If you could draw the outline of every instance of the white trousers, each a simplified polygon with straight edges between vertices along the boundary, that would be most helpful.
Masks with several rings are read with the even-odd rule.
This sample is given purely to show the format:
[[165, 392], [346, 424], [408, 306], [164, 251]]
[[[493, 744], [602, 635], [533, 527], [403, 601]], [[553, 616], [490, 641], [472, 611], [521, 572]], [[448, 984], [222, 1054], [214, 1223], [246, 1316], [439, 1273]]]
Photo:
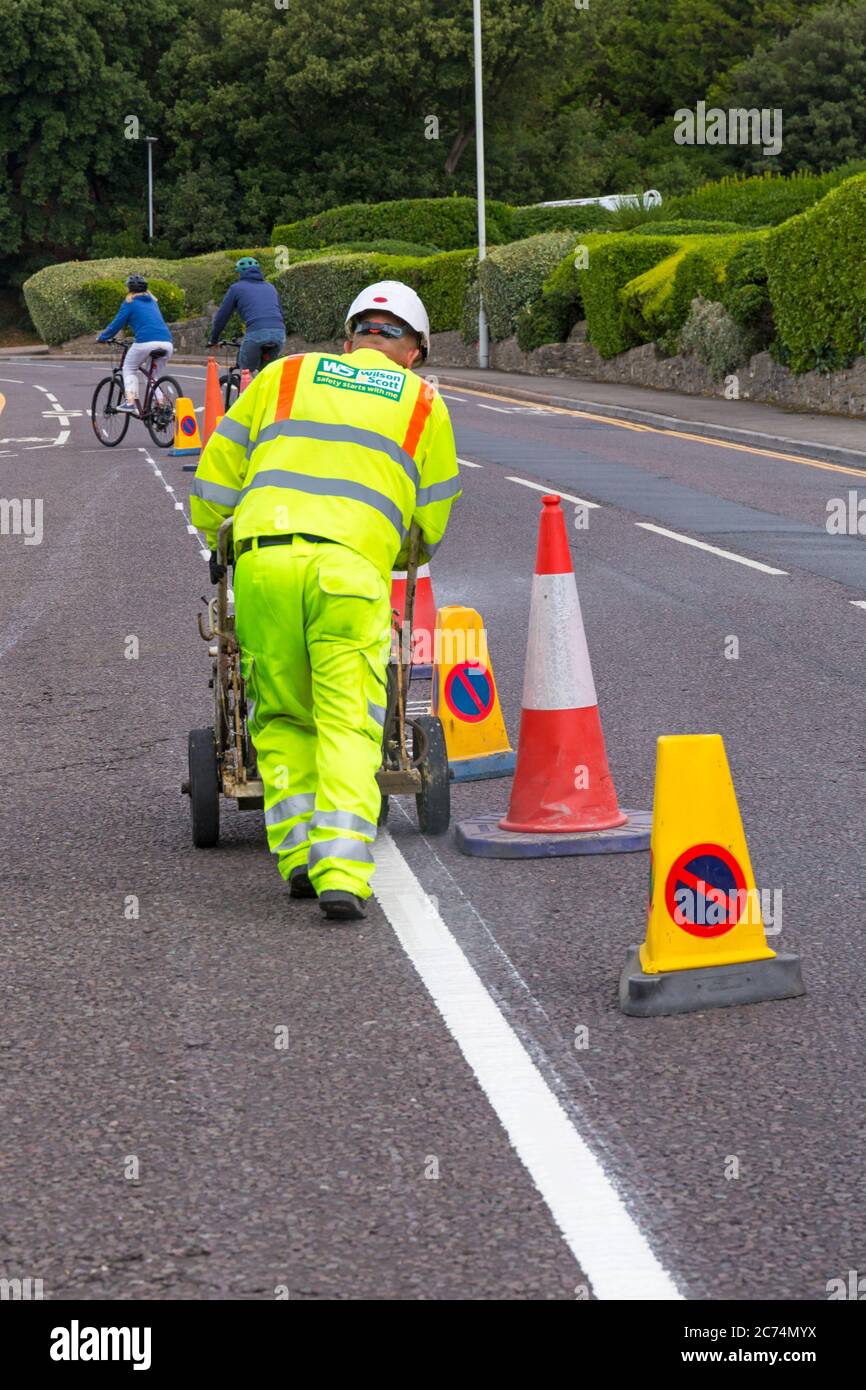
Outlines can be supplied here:
[[123, 371], [124, 386], [127, 397], [139, 398], [139, 385], [138, 374], [152, 351], [163, 348], [167, 356], [156, 361], [156, 374], [159, 375], [162, 366], [172, 355], [173, 345], [170, 341], [157, 341], [133, 343], [129, 349], [124, 360]]

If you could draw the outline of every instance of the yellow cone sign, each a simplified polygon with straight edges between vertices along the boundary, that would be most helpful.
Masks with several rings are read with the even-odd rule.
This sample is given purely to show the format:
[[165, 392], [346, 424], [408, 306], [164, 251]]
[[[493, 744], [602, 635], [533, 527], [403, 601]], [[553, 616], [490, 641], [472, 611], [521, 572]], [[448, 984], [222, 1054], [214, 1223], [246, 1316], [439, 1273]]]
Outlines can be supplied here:
[[474, 610], [461, 606], [448, 606], [438, 610], [434, 638], [433, 711], [443, 724], [452, 780], [471, 780], [506, 775], [514, 771], [515, 755], [509, 743], [487, 647], [486, 633], [480, 615]]
[[717, 735], [663, 736], [658, 741], [650, 864], [650, 887], [646, 938], [640, 949], [632, 948], [621, 983], [621, 1003], [626, 1013], [647, 1014], [681, 1012], [723, 1004], [789, 997], [804, 992], [797, 957], [773, 951], [767, 944], [758, 892], [722, 738]]

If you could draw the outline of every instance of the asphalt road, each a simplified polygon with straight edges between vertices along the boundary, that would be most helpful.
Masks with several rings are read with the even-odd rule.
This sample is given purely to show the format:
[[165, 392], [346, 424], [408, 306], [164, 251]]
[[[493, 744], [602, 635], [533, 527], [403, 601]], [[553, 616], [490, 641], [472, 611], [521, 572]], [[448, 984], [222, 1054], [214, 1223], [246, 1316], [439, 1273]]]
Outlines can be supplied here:
[[[650, 808], [658, 734], [719, 731], [724, 737], [760, 886], [783, 891], [781, 945], [802, 955], [807, 997], [660, 1020], [625, 1019], [616, 1000], [623, 954], [645, 925], [646, 855], [508, 862], [467, 859], [448, 838], [421, 837], [410, 805], [395, 803], [382, 849], [381, 898], [358, 929], [324, 929], [314, 904], [291, 903], [265, 849], [261, 816], [226, 810], [220, 849], [194, 851], [181, 787], [188, 730], [209, 720], [208, 659], [194, 622], [208, 574], [188, 517], [189, 472], [154, 448], [136, 421], [120, 449], [100, 448], [86, 416], [98, 364], [7, 360], [0, 365], [0, 494], [42, 501], [41, 537], [0, 535], [0, 691], [5, 717], [6, 792], [0, 804], [2, 953], [0, 1273], [43, 1280], [46, 1298], [565, 1299], [600, 1296], [825, 1299], [827, 1281], [866, 1267], [862, 915], [866, 900], [863, 646], [866, 626], [866, 543], [826, 532], [827, 500], [866, 495], [866, 475], [446, 388], [465, 469], [465, 494], [432, 572], [437, 603], [465, 602], [482, 612], [509, 731], [516, 737], [541, 485], [600, 504], [569, 534], [612, 770], [622, 805]], [[507, 806], [507, 780], [455, 786], [454, 819]], [[200, 401], [202, 370], [179, 366], [174, 373]], [[703, 549], [637, 524], [643, 521], [700, 542]]]

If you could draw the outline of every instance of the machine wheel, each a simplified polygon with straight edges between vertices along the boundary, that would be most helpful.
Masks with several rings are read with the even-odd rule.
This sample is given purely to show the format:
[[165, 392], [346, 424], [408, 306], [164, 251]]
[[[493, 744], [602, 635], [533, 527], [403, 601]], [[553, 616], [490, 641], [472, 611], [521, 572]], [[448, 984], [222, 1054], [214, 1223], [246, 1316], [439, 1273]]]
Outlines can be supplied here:
[[421, 734], [427, 743], [426, 755], [420, 766], [422, 781], [422, 791], [415, 796], [420, 830], [434, 835], [446, 833], [450, 822], [450, 784], [449, 765], [443, 727], [439, 718], [429, 715], [421, 715], [413, 720], [413, 756], [417, 759], [422, 751]]
[[191, 730], [188, 747], [189, 775], [189, 790], [192, 820], [193, 842], [197, 848], [210, 848], [217, 844], [219, 836], [219, 809], [220, 791], [214, 734], [211, 728]]
[[389, 813], [389, 798], [386, 794], [381, 796], [381, 805], [377, 823], [381, 827], [387, 825]]

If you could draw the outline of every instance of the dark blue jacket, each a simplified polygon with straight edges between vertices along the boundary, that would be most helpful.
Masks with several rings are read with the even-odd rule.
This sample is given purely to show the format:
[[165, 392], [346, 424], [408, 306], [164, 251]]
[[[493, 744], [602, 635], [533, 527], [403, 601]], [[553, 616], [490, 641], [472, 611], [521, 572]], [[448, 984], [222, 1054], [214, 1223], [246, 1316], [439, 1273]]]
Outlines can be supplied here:
[[237, 311], [248, 332], [274, 329], [282, 339], [285, 335], [285, 326], [276, 288], [265, 280], [260, 268], [243, 270], [238, 280], [228, 290], [214, 318], [210, 337], [212, 341], [218, 341], [233, 312]]
[[172, 337], [159, 308], [156, 299], [149, 293], [144, 293], [123, 301], [117, 314], [112, 322], [98, 337], [98, 341], [104, 341], [112, 337], [124, 326], [128, 324], [133, 330], [135, 343], [158, 341], [172, 342]]

